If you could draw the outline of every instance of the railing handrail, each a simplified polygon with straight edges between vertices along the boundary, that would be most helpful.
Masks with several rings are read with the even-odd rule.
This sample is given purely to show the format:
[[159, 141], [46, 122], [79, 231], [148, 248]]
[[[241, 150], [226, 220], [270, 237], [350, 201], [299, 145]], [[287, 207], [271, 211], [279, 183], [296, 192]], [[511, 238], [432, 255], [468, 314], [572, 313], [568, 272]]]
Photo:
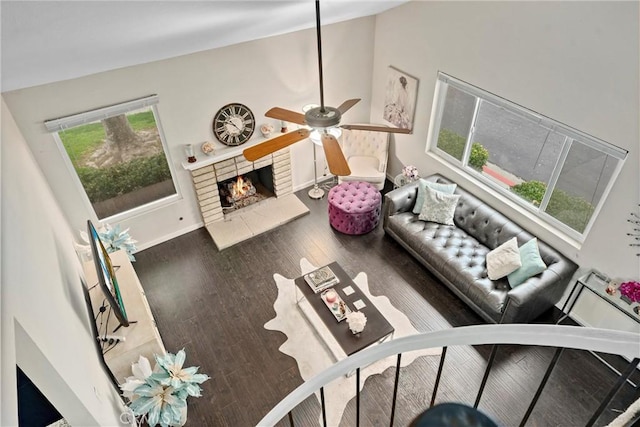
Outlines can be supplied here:
[[384, 358], [406, 352], [431, 348], [461, 345], [514, 344], [578, 349], [618, 355], [631, 359], [640, 357], [640, 337], [637, 333], [586, 327], [555, 325], [521, 324], [502, 324], [498, 325], [477, 325], [453, 328], [398, 338], [391, 341], [370, 347], [336, 363], [299, 386], [274, 407], [258, 424], [258, 426], [273, 426], [305, 399], [330, 382], [360, 367], [365, 366]]

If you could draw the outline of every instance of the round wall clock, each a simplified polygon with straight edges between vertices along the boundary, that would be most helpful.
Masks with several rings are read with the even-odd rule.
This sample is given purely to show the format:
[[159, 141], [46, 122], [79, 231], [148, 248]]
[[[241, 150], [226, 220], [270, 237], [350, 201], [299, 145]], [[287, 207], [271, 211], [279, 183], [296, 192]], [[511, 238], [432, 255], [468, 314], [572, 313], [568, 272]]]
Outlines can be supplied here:
[[234, 103], [223, 106], [214, 116], [212, 128], [214, 134], [218, 140], [224, 144], [231, 146], [237, 146], [247, 142], [254, 132], [255, 126], [255, 119], [253, 114], [249, 108], [242, 104], [237, 103]]

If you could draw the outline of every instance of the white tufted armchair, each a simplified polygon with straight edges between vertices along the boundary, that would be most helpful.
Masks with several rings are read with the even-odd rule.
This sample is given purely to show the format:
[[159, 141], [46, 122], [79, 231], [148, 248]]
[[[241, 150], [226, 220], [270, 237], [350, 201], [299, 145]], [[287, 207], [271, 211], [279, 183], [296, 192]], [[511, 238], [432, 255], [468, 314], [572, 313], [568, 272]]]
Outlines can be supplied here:
[[341, 146], [348, 163], [351, 170], [351, 176], [339, 176], [339, 183], [346, 181], [363, 181], [368, 182], [382, 190], [385, 182], [388, 154], [389, 138], [389, 134], [385, 132], [381, 132], [357, 130], [343, 130], [341, 141]]

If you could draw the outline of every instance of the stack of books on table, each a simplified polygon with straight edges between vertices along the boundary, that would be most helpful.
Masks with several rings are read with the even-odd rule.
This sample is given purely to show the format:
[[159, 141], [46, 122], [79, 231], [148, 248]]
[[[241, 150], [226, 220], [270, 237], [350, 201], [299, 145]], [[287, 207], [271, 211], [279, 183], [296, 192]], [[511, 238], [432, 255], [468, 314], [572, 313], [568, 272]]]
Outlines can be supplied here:
[[339, 283], [339, 279], [330, 268], [329, 266], [324, 266], [303, 276], [305, 280], [310, 287], [314, 292], [314, 293], [318, 293]]

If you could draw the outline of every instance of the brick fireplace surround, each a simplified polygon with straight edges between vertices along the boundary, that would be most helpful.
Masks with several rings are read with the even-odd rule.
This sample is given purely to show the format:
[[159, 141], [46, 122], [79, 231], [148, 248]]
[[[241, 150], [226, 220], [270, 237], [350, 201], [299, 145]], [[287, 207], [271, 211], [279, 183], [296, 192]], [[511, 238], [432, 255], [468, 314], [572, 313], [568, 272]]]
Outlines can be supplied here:
[[[196, 163], [183, 163], [184, 168], [190, 170], [198, 201], [199, 207], [205, 226], [220, 250], [281, 225], [309, 212], [307, 208], [293, 193], [290, 153], [289, 148], [278, 151], [255, 162], [248, 162], [241, 153], [245, 146], [226, 148], [212, 156], [201, 156]], [[274, 197], [232, 212], [224, 214], [217, 183], [264, 167], [272, 164]]]

